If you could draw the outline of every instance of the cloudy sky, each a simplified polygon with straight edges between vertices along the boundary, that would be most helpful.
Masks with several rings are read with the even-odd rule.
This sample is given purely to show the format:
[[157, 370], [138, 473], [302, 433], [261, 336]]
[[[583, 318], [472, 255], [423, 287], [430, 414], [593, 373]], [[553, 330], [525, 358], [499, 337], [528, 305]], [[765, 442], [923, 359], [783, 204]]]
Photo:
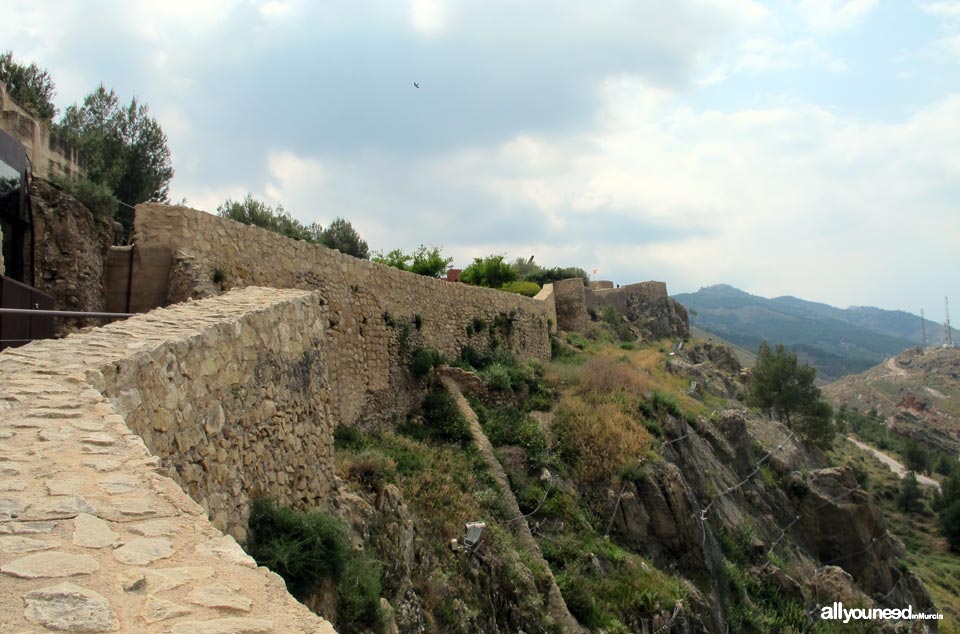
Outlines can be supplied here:
[[659, 278], [675, 293], [724, 282], [767, 297], [788, 294], [841, 306], [866, 305], [904, 309], [941, 319], [944, 294], [960, 304], [960, 0], [654, 0], [570, 2], [415, 0], [313, 3], [306, 0], [7, 1], [0, 30], [0, 47], [49, 69], [57, 84], [61, 109], [104, 81], [124, 98], [141, 97], [167, 132], [175, 166], [171, 195], [205, 211], [248, 192], [283, 207], [302, 220], [324, 223], [339, 215], [350, 219], [375, 250], [440, 244], [461, 265], [489, 252], [536, 258], [543, 265], [578, 265], [620, 283]]

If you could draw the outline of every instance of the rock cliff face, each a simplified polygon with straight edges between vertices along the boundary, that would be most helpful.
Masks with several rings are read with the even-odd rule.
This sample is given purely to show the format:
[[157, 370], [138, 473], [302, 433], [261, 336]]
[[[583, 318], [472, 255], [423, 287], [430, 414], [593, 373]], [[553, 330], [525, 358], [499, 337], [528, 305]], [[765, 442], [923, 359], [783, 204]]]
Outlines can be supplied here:
[[689, 337], [689, 320], [686, 309], [679, 303], [667, 297], [649, 299], [641, 295], [627, 297], [627, 318], [639, 328], [644, 337], [653, 340], [664, 338], [673, 337], [684, 339]]
[[[660, 568], [678, 571], [697, 586], [702, 604], [691, 631], [723, 632], [730, 621], [731, 606], [750, 599], [731, 595], [725, 567], [735, 560], [746, 574], [778, 589], [781, 596], [802, 603], [809, 609], [838, 600], [857, 600], [868, 606], [897, 607], [908, 605], [929, 611], [935, 608], [920, 579], [899, 566], [904, 547], [887, 529], [882, 516], [847, 468], [824, 467], [817, 455], [808, 453], [782, 426], [737, 409], [694, 422], [676, 419], [664, 431], [663, 461], [648, 465], [649, 476], [643, 481], [629, 486], [621, 498], [612, 524], [615, 540], [651, 558]], [[791, 562], [789, 572], [770, 562], [771, 553]], [[610, 508], [614, 508], [618, 493], [609, 490]]]
[[[31, 180], [30, 196], [33, 218], [33, 259], [35, 287], [54, 296], [56, 309], [75, 311], [103, 311], [105, 306], [104, 281], [108, 249], [114, 242], [115, 228], [112, 219], [92, 212], [76, 199], [41, 178]], [[102, 320], [56, 319], [56, 334], [61, 336], [87, 325], [101, 324]], [[29, 260], [31, 250], [28, 244], [25, 251]]]

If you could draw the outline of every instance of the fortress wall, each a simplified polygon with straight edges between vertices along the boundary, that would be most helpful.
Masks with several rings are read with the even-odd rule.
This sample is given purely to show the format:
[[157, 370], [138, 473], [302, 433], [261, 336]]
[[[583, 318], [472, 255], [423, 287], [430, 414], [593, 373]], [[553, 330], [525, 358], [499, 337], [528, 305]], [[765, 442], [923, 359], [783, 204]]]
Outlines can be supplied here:
[[668, 297], [666, 283], [657, 281], [646, 281], [622, 286], [618, 288], [596, 288], [586, 289], [586, 304], [588, 309], [596, 309], [606, 306], [611, 306], [624, 315], [628, 314], [628, 299], [640, 297], [642, 301], [646, 301]]
[[[183, 489], [207, 511], [216, 527], [243, 541], [250, 497], [267, 494], [281, 504], [300, 508], [319, 506], [333, 483], [332, 424], [326, 408], [329, 400], [324, 332], [326, 310], [317, 294], [302, 291], [250, 288], [222, 296], [149, 313], [159, 332], [176, 325], [171, 339], [99, 365], [98, 373], [87, 378], [112, 400], [120, 414]], [[130, 342], [127, 332], [112, 330], [108, 333], [121, 347]], [[202, 326], [185, 336], [178, 329]]]
[[[44, 340], [0, 354], [0, 469], [4, 476], [0, 496], [0, 541], [18, 541], [2, 534], [29, 534], [30, 549], [0, 548], [0, 604], [21, 607], [0, 612], [0, 632], [68, 628], [70, 615], [52, 609], [61, 593], [86, 593], [98, 631], [139, 631], [145, 634], [194, 631], [333, 632], [331, 626], [291, 598], [278, 576], [256, 566], [220, 528], [242, 539], [249, 496], [262, 493], [294, 506], [317, 504], [332, 487], [332, 431], [326, 373], [329, 357], [323, 344], [328, 310], [319, 294], [304, 291], [248, 288], [214, 298], [182, 304], [58, 340]], [[230, 610], [204, 599], [227, 588], [232, 598]], [[80, 589], [59, 587], [66, 578]]]
[[584, 289], [584, 284], [582, 278], [572, 278], [555, 282], [553, 286], [558, 329], [565, 331], [582, 331], [586, 329], [589, 323], [585, 293], [588, 289]]
[[40, 121], [31, 113], [11, 98], [4, 84], [0, 81], [0, 128], [15, 138], [24, 146], [32, 166], [32, 172], [45, 178], [60, 177], [83, 176], [85, 171], [81, 165], [79, 156], [76, 150], [68, 146], [51, 133], [50, 125]]
[[[212, 282], [214, 269], [223, 275], [225, 286], [236, 288], [250, 285], [318, 290], [325, 305], [325, 353], [330, 362], [327, 370], [332, 394], [330, 412], [337, 424], [384, 423], [394, 414], [405, 414], [407, 406], [399, 397], [398, 351], [431, 345], [449, 358], [455, 358], [463, 346], [486, 347], [494, 335], [521, 357], [549, 359], [550, 351], [548, 324], [556, 319], [552, 302], [420, 276], [342, 254], [332, 249], [286, 238], [271, 232], [183, 207], [146, 204], [137, 207], [135, 230], [138, 257], [134, 263], [134, 288], [149, 288], [156, 299], [159, 273], [169, 271], [163, 282], [170, 303], [217, 292]], [[484, 328], [478, 333], [473, 326], [475, 319], [483, 320]], [[152, 306], [133, 303], [132, 310], [143, 310]]]

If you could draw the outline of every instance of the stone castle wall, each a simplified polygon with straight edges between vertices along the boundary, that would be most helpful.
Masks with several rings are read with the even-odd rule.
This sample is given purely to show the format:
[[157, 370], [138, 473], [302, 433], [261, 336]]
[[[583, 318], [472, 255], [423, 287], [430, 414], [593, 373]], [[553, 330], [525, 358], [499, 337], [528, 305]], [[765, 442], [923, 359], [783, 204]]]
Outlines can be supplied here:
[[324, 351], [330, 362], [328, 372], [332, 393], [331, 412], [338, 424], [355, 424], [359, 421], [384, 423], [394, 414], [403, 414], [406, 404], [398, 401], [398, 353], [419, 346], [432, 346], [451, 359], [457, 357], [463, 347], [485, 348], [493, 337], [522, 357], [546, 359], [550, 354], [548, 327], [556, 318], [552, 302], [425, 277], [344, 255], [340, 252], [183, 207], [147, 204], [138, 206], [136, 214], [132, 309], [136, 311], [216, 293], [218, 283], [233, 289], [250, 285], [317, 290], [327, 306]]
[[263, 494], [295, 506], [316, 505], [333, 484], [329, 379], [325, 373], [330, 363], [322, 344], [329, 309], [317, 292], [250, 288], [218, 297], [164, 309], [62, 339], [41, 341], [0, 354], [0, 606], [0, 631], [110, 631], [187, 634], [196, 632], [333, 633], [333, 628], [293, 599], [279, 577], [257, 566], [221, 528], [243, 539], [247, 503], [252, 495]]
[[555, 282], [553, 288], [558, 329], [565, 331], [581, 331], [586, 329], [589, 323], [584, 284], [582, 278], [572, 278]]
[[605, 306], [611, 306], [624, 315], [628, 314], [628, 306], [631, 301], [648, 301], [668, 297], [666, 283], [657, 281], [647, 281], [622, 286], [618, 288], [602, 287], [594, 287], [585, 289], [585, 300], [587, 309], [597, 310]]
[[45, 178], [56, 177], [82, 176], [84, 172], [77, 151], [60, 141], [50, 130], [50, 126], [38, 120], [32, 114], [11, 98], [4, 84], [0, 82], [0, 128], [18, 140], [25, 148], [32, 167], [32, 173]]

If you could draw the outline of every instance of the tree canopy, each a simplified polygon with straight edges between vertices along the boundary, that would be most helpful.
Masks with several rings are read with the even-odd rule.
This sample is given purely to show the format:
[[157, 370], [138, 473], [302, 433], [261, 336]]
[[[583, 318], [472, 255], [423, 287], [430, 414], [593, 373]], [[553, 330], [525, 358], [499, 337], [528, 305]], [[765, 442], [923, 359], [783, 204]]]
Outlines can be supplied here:
[[39, 67], [34, 63], [25, 65], [15, 62], [11, 50], [0, 55], [0, 82], [4, 83], [10, 96], [30, 112], [43, 121], [50, 123], [57, 114], [57, 110], [52, 101], [55, 94], [55, 85], [48, 71]]
[[275, 208], [255, 198], [249, 192], [242, 201], [235, 201], [228, 199], [217, 208], [218, 215], [245, 224], [257, 226], [274, 232], [287, 237], [314, 243], [321, 243], [322, 233], [321, 226], [315, 223], [305, 225], [285, 211], [282, 205], [278, 203]]
[[491, 255], [484, 258], [475, 258], [473, 262], [460, 273], [460, 281], [467, 284], [493, 288], [498, 288], [517, 279], [517, 272], [510, 264], [505, 261], [505, 255]]
[[75, 104], [68, 107], [56, 129], [63, 139], [78, 149], [84, 161], [88, 179], [109, 186], [120, 201], [129, 205], [135, 205], [142, 202], [167, 202], [168, 188], [174, 173], [166, 136], [157, 121], [149, 116], [149, 108], [134, 98], [125, 106], [121, 104], [115, 92], [107, 89], [102, 85], [86, 96], [82, 105]]
[[329, 248], [338, 250], [346, 254], [363, 259], [369, 259], [369, 251], [367, 243], [363, 240], [350, 222], [337, 216], [327, 228], [320, 233], [320, 242]]
[[773, 416], [796, 430], [805, 441], [821, 448], [829, 447], [835, 431], [832, 421], [832, 409], [821, 397], [821, 393], [814, 383], [816, 376], [815, 369], [805, 364], [799, 364], [796, 355], [785, 350], [783, 345], [777, 345], [773, 351], [767, 342], [762, 342], [759, 348], [757, 360], [752, 373], [747, 400], [748, 404], [760, 408], [769, 416]]

